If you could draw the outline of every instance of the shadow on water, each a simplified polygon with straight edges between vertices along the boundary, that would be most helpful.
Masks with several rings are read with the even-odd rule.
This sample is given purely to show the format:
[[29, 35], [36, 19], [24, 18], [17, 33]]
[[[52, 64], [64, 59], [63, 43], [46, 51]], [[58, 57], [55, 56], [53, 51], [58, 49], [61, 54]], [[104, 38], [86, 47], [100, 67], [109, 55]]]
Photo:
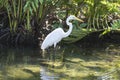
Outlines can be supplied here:
[[[120, 51], [120, 47], [117, 45], [110, 45], [103, 47], [92, 47], [92, 46], [88, 48], [84, 48], [78, 47], [75, 45], [68, 45], [66, 46], [62, 46], [62, 48], [58, 49], [55, 55], [53, 49], [50, 49], [44, 58], [48, 60], [47, 61], [40, 63], [45, 66], [43, 67], [47, 66], [45, 67], [50, 70], [47, 71], [53, 73], [61, 80], [63, 79], [68, 80], [103, 80], [98, 78], [100, 77], [108, 72], [114, 71], [110, 77], [112, 78], [110, 79], [108, 74], [108, 78], [104, 79], [106, 80], [119, 79], [120, 77], [116, 77], [119, 73], [118, 74], [116, 73], [120, 66], [120, 60], [119, 62], [120, 56], [119, 57]], [[47, 77], [49, 74], [46, 73]], [[52, 79], [47, 79], [50, 80], [54, 80]], [[115, 76], [112, 75], [117, 75]]]
[[39, 78], [40, 72], [40, 67], [38, 59], [41, 57], [39, 53], [39, 49], [27, 48], [13, 48], [4, 47], [0, 48], [0, 80], [40, 80], [40, 76]]
[[75, 45], [67, 45], [65, 46], [58, 47], [56, 53], [54, 53], [54, 51], [51, 47], [47, 53], [43, 54], [42, 53], [40, 49], [32, 48], [0, 48], [0, 80], [104, 80], [100, 77], [103, 77], [107, 73], [111, 72], [111, 73], [106, 75], [109, 77], [105, 80], [115, 80], [120, 79], [119, 74], [120, 76], [119, 66], [120, 68], [120, 60], [119, 62], [120, 56], [119, 57], [120, 51], [120, 46], [110, 45], [106, 47], [95, 47], [97, 48], [91, 47], [87, 48], [81, 47], [79, 47]]

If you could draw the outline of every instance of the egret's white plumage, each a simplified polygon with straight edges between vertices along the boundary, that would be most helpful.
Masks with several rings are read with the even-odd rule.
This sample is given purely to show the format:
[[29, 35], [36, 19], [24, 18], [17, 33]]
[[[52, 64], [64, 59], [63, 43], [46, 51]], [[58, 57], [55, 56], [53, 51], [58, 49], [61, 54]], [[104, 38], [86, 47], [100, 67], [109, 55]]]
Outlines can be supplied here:
[[42, 51], [43, 50], [49, 47], [50, 46], [54, 45], [55, 48], [56, 46], [56, 45], [60, 40], [61, 42], [61, 39], [66, 37], [69, 36], [72, 31], [73, 26], [72, 23], [68, 22], [71, 20], [78, 20], [82, 22], [84, 22], [73, 15], [71, 15], [66, 19], [66, 23], [69, 27], [69, 30], [66, 32], [64, 32], [62, 28], [58, 28], [53, 31], [47, 35], [47, 36], [43, 42], [41, 46]]

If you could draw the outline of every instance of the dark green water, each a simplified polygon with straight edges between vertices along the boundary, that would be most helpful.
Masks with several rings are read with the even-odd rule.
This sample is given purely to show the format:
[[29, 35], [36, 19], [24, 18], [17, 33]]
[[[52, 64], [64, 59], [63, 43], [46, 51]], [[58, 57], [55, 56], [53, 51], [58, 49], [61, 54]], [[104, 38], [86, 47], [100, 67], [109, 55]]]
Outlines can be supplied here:
[[13, 48], [1, 47], [0, 50], [0, 80], [104, 80], [120, 80], [120, 47], [115, 45], [108, 45], [104, 47], [80, 47], [73, 45], [69, 45], [59, 48], [58, 46], [58, 49], [55, 54], [54, 51], [51, 47], [48, 52], [43, 54], [39, 48], [23, 48], [21, 47], [17, 48]]

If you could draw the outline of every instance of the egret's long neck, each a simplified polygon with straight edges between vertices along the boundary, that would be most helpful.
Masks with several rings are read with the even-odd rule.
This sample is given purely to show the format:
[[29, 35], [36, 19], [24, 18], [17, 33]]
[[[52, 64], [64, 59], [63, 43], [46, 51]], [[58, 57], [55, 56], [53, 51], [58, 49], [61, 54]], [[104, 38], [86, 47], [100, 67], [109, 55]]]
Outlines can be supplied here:
[[72, 31], [73, 27], [72, 23], [69, 22], [69, 18], [68, 20], [67, 18], [66, 23], [69, 27], [69, 30], [65, 33], [64, 37], [66, 37], [70, 35]]

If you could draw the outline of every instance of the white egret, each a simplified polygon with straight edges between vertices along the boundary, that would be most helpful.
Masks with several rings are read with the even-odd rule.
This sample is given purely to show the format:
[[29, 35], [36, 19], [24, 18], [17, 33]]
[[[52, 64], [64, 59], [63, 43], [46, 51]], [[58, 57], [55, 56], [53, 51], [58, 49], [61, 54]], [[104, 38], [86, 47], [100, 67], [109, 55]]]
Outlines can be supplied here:
[[61, 41], [61, 39], [69, 36], [72, 31], [73, 27], [72, 23], [68, 21], [73, 20], [77, 20], [82, 22], [84, 21], [78, 18], [73, 15], [71, 15], [66, 19], [66, 23], [69, 27], [69, 30], [67, 32], [63, 32], [65, 31], [61, 28], [58, 28], [54, 30], [50, 33], [49, 33], [43, 42], [41, 46], [41, 48], [43, 51], [47, 48], [53, 45], [54, 45], [54, 49], [55, 48], [57, 43], [60, 41]]

